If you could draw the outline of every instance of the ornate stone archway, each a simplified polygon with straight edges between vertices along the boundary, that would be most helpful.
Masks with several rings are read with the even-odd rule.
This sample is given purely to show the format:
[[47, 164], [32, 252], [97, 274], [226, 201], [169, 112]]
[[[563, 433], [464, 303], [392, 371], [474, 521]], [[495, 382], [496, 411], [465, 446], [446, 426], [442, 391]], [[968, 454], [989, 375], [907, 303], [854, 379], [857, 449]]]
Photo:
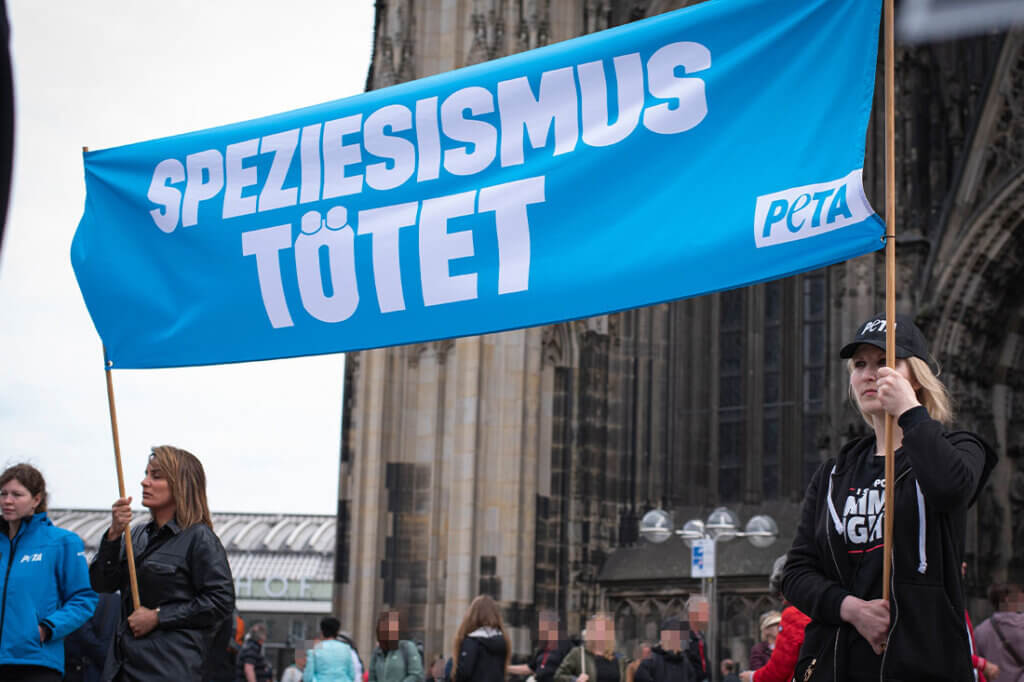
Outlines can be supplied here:
[[923, 275], [922, 321], [933, 340], [934, 352], [946, 370], [947, 383], [958, 398], [959, 425], [979, 431], [1000, 453], [1000, 461], [979, 501], [977, 535], [968, 541], [968, 555], [977, 558], [978, 575], [973, 577], [980, 587], [994, 580], [1024, 579], [1024, 537], [1024, 430], [1024, 309], [1019, 292], [1024, 280], [1024, 31], [1006, 36], [973, 140], [949, 206], [938, 247]]

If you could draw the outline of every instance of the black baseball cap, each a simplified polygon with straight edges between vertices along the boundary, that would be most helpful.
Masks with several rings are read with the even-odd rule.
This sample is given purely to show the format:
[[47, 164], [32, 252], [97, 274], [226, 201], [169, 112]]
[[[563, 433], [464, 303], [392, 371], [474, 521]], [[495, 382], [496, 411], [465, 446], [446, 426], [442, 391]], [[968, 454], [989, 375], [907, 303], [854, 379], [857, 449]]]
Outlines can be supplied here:
[[[928, 347], [928, 343], [920, 329], [916, 325], [910, 316], [898, 313], [895, 317], [895, 358], [917, 357], [932, 366]], [[885, 350], [886, 334], [886, 317], [883, 312], [860, 324], [855, 338], [840, 349], [840, 357], [845, 359], [853, 356], [859, 344], [869, 344]]]

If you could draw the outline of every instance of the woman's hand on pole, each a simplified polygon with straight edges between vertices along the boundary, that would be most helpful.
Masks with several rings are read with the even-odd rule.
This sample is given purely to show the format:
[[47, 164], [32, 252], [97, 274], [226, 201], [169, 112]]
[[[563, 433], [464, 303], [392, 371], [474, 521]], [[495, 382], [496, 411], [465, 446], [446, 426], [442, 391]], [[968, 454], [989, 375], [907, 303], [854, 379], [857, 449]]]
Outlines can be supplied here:
[[128, 624], [135, 638], [141, 638], [147, 635], [155, 629], [159, 623], [158, 614], [158, 610], [155, 610], [140, 606], [127, 619]]
[[107, 534], [107, 540], [114, 541], [119, 537], [130, 524], [132, 515], [130, 506], [132, 497], [119, 498], [112, 506], [112, 519], [111, 526]]
[[888, 367], [880, 367], [877, 374], [876, 387], [878, 398], [886, 412], [896, 419], [909, 409], [920, 405], [915, 390], [907, 379], [896, 370]]
[[840, 614], [842, 619], [852, 625], [870, 645], [876, 654], [882, 653], [889, 632], [890, 618], [889, 601], [880, 599], [865, 601], [851, 595], [844, 598], [841, 604]]

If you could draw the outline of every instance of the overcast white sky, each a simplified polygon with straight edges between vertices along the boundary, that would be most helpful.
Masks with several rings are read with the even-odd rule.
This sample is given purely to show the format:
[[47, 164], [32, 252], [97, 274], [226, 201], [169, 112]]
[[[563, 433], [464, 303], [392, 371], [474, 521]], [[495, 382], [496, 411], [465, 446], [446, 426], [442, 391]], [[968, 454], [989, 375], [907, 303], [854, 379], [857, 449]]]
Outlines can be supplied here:
[[[372, 42], [373, 0], [78, 0], [7, 0], [12, 36], [16, 106], [16, 144], [11, 206], [0, 265], [0, 465], [29, 460], [47, 476], [51, 507], [107, 508], [116, 496], [117, 488], [99, 338], [88, 316], [70, 266], [69, 247], [84, 204], [81, 146], [99, 149], [254, 118], [356, 94], [364, 89]], [[113, 373], [127, 488], [136, 498], [150, 445], [170, 443], [189, 449], [203, 460], [212, 510], [335, 513], [344, 357], [335, 355], [217, 367], [149, 371], [127, 370]]]

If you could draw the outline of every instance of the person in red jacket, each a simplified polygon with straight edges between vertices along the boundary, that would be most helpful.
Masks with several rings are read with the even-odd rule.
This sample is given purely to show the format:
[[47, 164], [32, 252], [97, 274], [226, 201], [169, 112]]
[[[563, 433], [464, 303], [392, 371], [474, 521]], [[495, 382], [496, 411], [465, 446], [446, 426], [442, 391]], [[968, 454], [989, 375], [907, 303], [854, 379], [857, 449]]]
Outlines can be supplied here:
[[988, 661], [983, 657], [977, 654], [975, 642], [973, 625], [968, 611], [965, 608], [965, 619], [969, 634], [969, 638], [972, 651], [972, 666], [976, 673], [978, 682], [988, 682], [988, 675], [995, 679], [999, 673], [999, 669], [997, 665]]
[[[999, 667], [978, 654], [973, 625], [968, 611], [965, 607], [965, 619], [968, 630], [972, 654], [972, 666], [976, 673], [978, 682], [986, 682], [990, 679], [994, 680], [999, 674]], [[966, 577], [967, 563], [962, 561], [961, 568], [961, 574], [962, 578], [966, 583]]]
[[[778, 635], [769, 661], [762, 667], [755, 671], [745, 671], [740, 674], [741, 682], [789, 682], [793, 677], [806, 626], [811, 619], [794, 606], [785, 602]], [[777, 597], [781, 597], [781, 582], [786, 558], [784, 554], [775, 561], [769, 583], [771, 592]]]

